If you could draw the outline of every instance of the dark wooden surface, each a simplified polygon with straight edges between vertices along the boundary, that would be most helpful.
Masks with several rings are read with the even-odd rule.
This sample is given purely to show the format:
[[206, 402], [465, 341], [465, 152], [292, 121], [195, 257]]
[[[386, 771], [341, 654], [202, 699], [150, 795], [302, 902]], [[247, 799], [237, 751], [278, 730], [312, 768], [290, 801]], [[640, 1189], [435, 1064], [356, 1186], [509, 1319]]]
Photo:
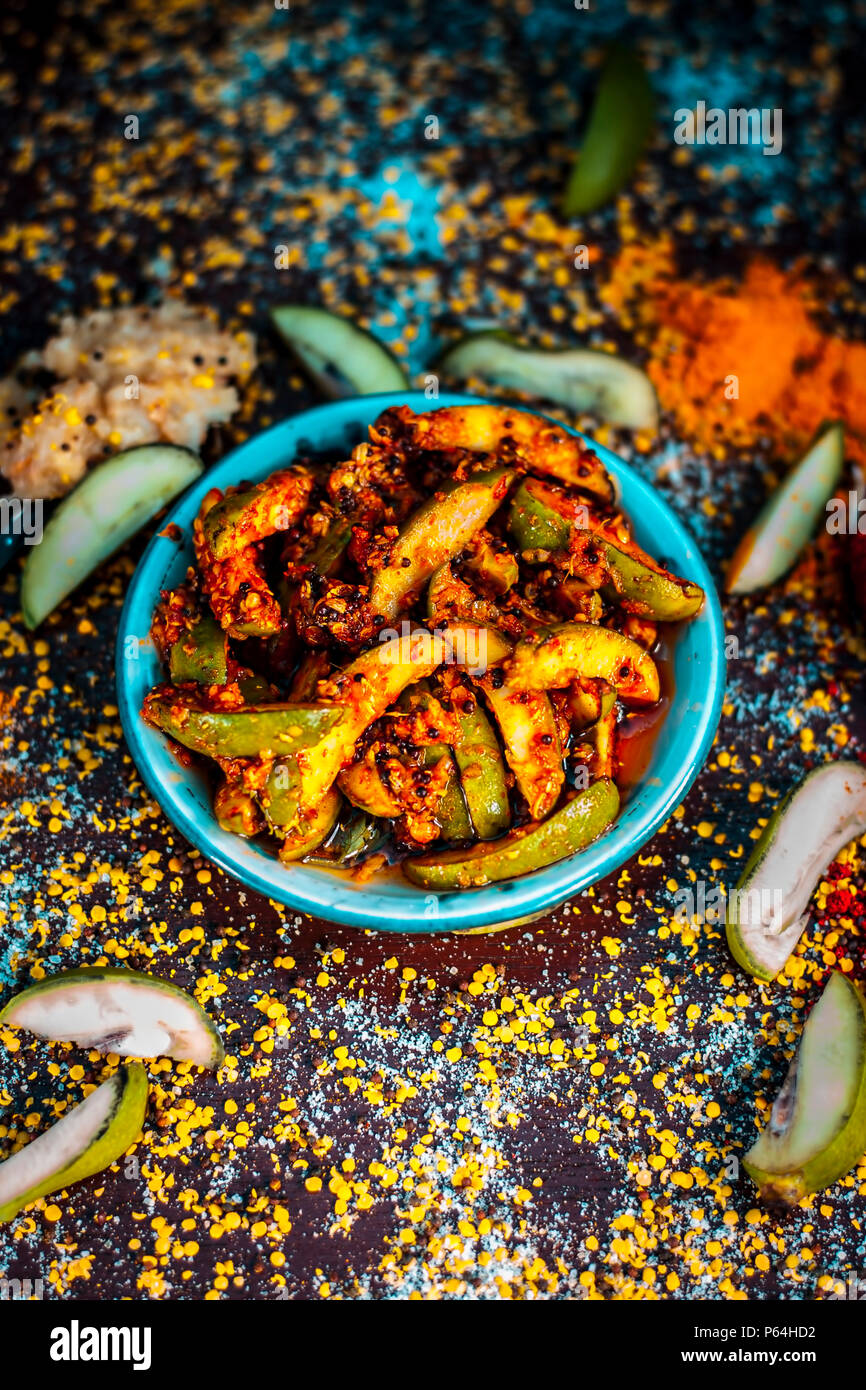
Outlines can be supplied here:
[[[791, 970], [771, 988], [752, 984], [732, 965], [717, 927], [675, 921], [676, 890], [735, 883], [752, 828], [805, 767], [863, 744], [862, 642], [850, 622], [837, 550], [761, 603], [728, 605], [738, 644], [721, 731], [706, 771], [662, 832], [616, 875], [535, 925], [495, 935], [410, 937], [353, 931], [287, 912], [239, 887], [189, 848], [149, 800], [125, 750], [116, 713], [112, 654], [123, 593], [144, 540], [137, 540], [32, 637], [20, 623], [15, 572], [3, 580], [0, 640], [0, 954], [3, 997], [42, 973], [81, 961], [123, 960], [195, 989], [225, 1031], [230, 1060], [218, 1077], [152, 1065], [152, 1101], [143, 1139], [123, 1165], [39, 1205], [1, 1233], [0, 1276], [39, 1279], [52, 1298], [812, 1298], [863, 1266], [863, 1167], [810, 1205], [783, 1215], [761, 1210], [737, 1161], [755, 1131], [756, 1097], [771, 1097], [829, 964], [864, 973], [859, 852], [819, 891], [814, 927]], [[292, 297], [354, 310], [405, 351], [417, 380], [438, 341], [467, 317], [491, 317], [521, 331], [628, 341], [598, 302], [598, 285], [629, 224], [644, 236], [675, 227], [682, 270], [716, 275], [762, 245], [781, 260], [802, 252], [853, 277], [851, 290], [827, 311], [862, 335], [862, 294], [848, 212], [857, 195], [851, 152], [862, 149], [862, 118], [844, 80], [856, 67], [863, 6], [835, 29], [817, 10], [758, 5], [734, 25], [689, 6], [575, 11], [564, 5], [416, 6], [361, 12], [342, 6], [131, 5], [45, 10], [39, 35], [11, 8], [0, 26], [10, 147], [0, 178], [5, 207], [0, 256], [6, 362], [45, 337], [58, 310], [146, 297], [174, 287], [260, 334], [263, 363], [242, 415], [212, 452], [316, 400], [266, 334], [267, 305]], [[724, 191], [676, 159], [665, 127], [629, 202], [569, 229], [555, 210], [600, 43], [622, 26], [644, 41], [665, 110], [698, 100], [785, 106], [790, 134], [777, 162], [740, 152], [741, 174]], [[662, 485], [717, 572], [764, 491], [761, 456], [716, 465], [673, 437], [666, 421], [658, 445], [635, 461], [648, 477], [667, 464]], [[112, 1063], [2, 1033], [0, 1143], [41, 1128]], [[598, 249], [591, 272], [578, 282], [568, 250], [574, 240]], [[140, 141], [122, 139], [126, 114], [140, 114]], [[273, 269], [277, 245], [291, 247], [292, 271]], [[424, 141], [424, 119], [439, 118], [440, 140]]]

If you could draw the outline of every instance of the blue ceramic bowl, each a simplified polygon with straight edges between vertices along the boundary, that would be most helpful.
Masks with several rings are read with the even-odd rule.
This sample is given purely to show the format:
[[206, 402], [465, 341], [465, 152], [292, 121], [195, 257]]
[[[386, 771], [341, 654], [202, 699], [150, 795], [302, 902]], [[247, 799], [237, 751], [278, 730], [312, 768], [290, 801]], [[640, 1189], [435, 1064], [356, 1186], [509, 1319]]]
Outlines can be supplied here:
[[619, 868], [645, 843], [683, 797], [705, 761], [719, 718], [724, 685], [723, 624], [715, 587], [695, 543], [659, 495], [612, 452], [589, 441], [619, 485], [623, 509], [633, 522], [637, 541], [704, 588], [707, 598], [701, 614], [680, 631], [674, 649], [674, 694], [642, 783], [630, 793], [618, 820], [597, 842], [572, 858], [510, 882], [447, 894], [426, 894], [394, 873], [361, 885], [340, 873], [299, 865], [284, 868], [266, 846], [223, 832], [214, 818], [204, 775], [181, 766], [163, 735], [143, 722], [139, 712], [146, 692], [164, 678], [148, 633], [160, 590], [178, 585], [192, 559], [191, 526], [205, 492], [211, 487], [258, 480], [292, 463], [298, 454], [337, 449], [347, 452], [366, 437], [367, 426], [388, 406], [405, 404], [417, 411], [478, 402], [476, 397], [446, 394], [433, 403], [420, 392], [359, 397], [314, 408], [261, 433], [222, 460], [179, 500], [167, 520], [183, 530], [183, 544], [166, 537], [164, 528], [150, 542], [132, 580], [121, 617], [116, 662], [119, 709], [130, 751], [147, 787], [175, 826], [205, 855], [249, 887], [287, 906], [337, 922], [379, 930], [414, 932], [480, 929], [523, 922], [552, 908]]

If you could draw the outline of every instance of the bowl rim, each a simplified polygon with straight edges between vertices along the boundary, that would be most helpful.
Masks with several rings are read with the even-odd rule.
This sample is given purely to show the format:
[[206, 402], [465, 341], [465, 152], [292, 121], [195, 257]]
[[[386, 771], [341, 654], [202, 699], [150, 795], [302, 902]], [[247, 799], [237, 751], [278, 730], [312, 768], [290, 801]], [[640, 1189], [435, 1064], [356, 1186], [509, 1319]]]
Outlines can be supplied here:
[[[715, 584], [696, 543], [662, 495], [623, 460], [585, 434], [525, 404], [444, 391], [432, 402], [423, 391], [410, 390], [344, 398], [302, 411], [253, 435], [207, 469], [173, 504], [142, 554], [128, 588], [119, 620], [116, 647], [116, 686], [121, 723], [132, 760], [148, 789], [172, 825], [211, 862], [273, 902], [341, 924], [408, 933], [469, 930], [531, 921], [619, 869], [645, 844], [685, 796], [704, 765], [718, 725], [725, 685], [724, 624]], [[272, 879], [238, 856], [249, 842], [222, 832], [212, 819], [209, 825], [153, 770], [145, 740], [157, 739], [168, 751], [167, 738], [144, 723], [130, 691], [125, 642], [141, 620], [134, 617], [142, 608], [148, 616], [143, 630], [148, 632], [161, 576], [177, 552], [177, 542], [164, 534], [175, 523], [186, 530], [206, 491], [241, 478], [264, 476], [278, 464], [252, 463], [245, 474], [244, 459], [266, 454], [269, 441], [278, 457], [281, 437], [295, 434], [297, 443], [359, 410], [372, 418], [387, 406], [407, 405], [419, 412], [467, 404], [492, 404], [536, 414], [583, 440], [600, 455], [618, 483], [623, 479], [645, 496], [689, 554], [689, 577], [705, 590], [705, 603], [696, 620], [706, 627], [706, 697], [681, 758], [679, 774], [664, 788], [652, 788], [641, 806], [641, 790], [626, 805], [639, 810], [623, 834], [622, 816], [583, 852], [517, 879], [473, 889], [431, 895], [401, 879], [406, 895], [394, 896], [377, 891], [374, 878], [360, 887], [336, 872], [303, 865], [287, 868], [268, 856]], [[676, 708], [676, 692], [665, 718], [670, 721]]]

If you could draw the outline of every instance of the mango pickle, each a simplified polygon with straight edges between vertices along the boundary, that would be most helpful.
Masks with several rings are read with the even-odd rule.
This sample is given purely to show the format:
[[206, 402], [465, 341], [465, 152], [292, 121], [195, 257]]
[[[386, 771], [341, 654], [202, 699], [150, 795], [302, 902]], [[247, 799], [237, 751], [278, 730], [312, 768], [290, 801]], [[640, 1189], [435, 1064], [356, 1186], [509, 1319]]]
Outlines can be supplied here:
[[447, 840], [471, 839], [473, 835], [473, 826], [470, 819], [459, 770], [451, 751], [444, 745], [432, 745], [426, 750], [425, 761], [428, 766], [436, 766], [445, 758], [447, 769], [447, 781], [442, 795], [435, 809], [434, 815], [441, 829], [441, 837]]
[[653, 658], [634, 642], [617, 631], [587, 623], [568, 623], [553, 626], [526, 637], [517, 644], [505, 666], [507, 680], [514, 690], [533, 691], [565, 687], [575, 680], [604, 679], [624, 702], [639, 705], [655, 704], [660, 696], [659, 674]]
[[505, 468], [495, 468], [485, 471], [475, 471], [465, 480], [444, 486], [408, 519], [395, 541], [387, 564], [374, 573], [370, 593], [370, 604], [374, 612], [386, 620], [393, 620], [409, 603], [412, 595], [417, 594], [440, 566], [459, 552], [485, 524], [504, 498], [513, 477], [513, 471]]
[[[618, 545], [607, 533], [611, 522], [593, 516], [587, 507], [580, 513], [580, 505], [535, 480], [526, 479], [516, 491], [509, 514], [509, 526], [523, 552], [556, 552], [568, 549], [576, 528], [591, 534], [593, 546], [601, 553], [606, 573], [605, 581], [600, 586], [606, 597], [622, 604], [629, 611], [662, 621], [680, 621], [694, 616], [702, 606], [704, 595], [700, 587], [680, 578], [657, 565], [633, 544], [628, 549], [624, 540]], [[576, 517], [569, 520], [569, 511]]]
[[216, 620], [229, 635], [239, 638], [254, 636], [268, 637], [279, 633], [283, 623], [282, 614], [278, 603], [266, 582], [259, 558], [254, 547], [249, 547], [225, 559], [219, 559], [213, 554], [205, 532], [207, 517], [214, 506], [218, 505], [221, 495], [217, 489], [212, 489], [205, 497], [193, 527], [193, 544], [202, 586]]
[[460, 736], [454, 744], [454, 752], [471, 825], [480, 840], [493, 839], [508, 829], [511, 819], [504, 763], [497, 738], [488, 718], [472, 693], [468, 690], [455, 694], [455, 706]]
[[307, 506], [313, 486], [313, 475], [300, 468], [291, 468], [272, 474], [268, 479], [250, 488], [228, 494], [209, 509], [204, 519], [204, 533], [212, 555], [219, 561], [238, 554], [247, 547], [281, 530], [286, 530], [302, 516]]
[[465, 668], [485, 697], [502, 735], [506, 759], [534, 819], [540, 819], [551, 810], [557, 799], [564, 780], [562, 750], [557, 721], [549, 699], [542, 691], [517, 690], [504, 675], [502, 665], [512, 654], [512, 644], [497, 630], [459, 622], [449, 622], [446, 635], [452, 644], [452, 658]]
[[294, 824], [298, 817], [300, 806], [300, 774], [295, 758], [288, 756], [275, 759], [271, 766], [263, 788], [258, 799], [269, 828], [277, 834]]
[[194, 682], [205, 685], [225, 685], [227, 681], [227, 645], [225, 633], [212, 617], [206, 616], [196, 623], [172, 644], [169, 655], [169, 669], [171, 680], [176, 684]]
[[290, 614], [297, 600], [300, 585], [306, 575], [333, 576], [339, 568], [345, 551], [352, 537], [352, 521], [350, 517], [335, 516], [326, 530], [299, 559], [288, 566], [288, 572], [283, 575], [276, 587], [277, 596], [284, 610]]
[[[247, 671], [238, 675], [237, 685], [245, 706], [260, 705], [266, 705], [272, 703], [277, 698], [274, 689], [268, 681], [262, 676]], [[291, 703], [305, 703], [303, 701], [292, 699]]]
[[577, 436], [570, 434], [555, 422], [521, 409], [488, 405], [468, 405], [440, 409], [416, 415], [407, 407], [396, 407], [385, 412], [370, 430], [374, 440], [381, 443], [408, 441], [414, 449], [427, 450], [463, 449], [478, 452], [511, 454], [530, 470], [558, 478], [610, 504], [615, 492], [610, 477], [597, 455]]
[[311, 813], [303, 815], [285, 838], [278, 852], [278, 857], [282, 863], [291, 863], [303, 858], [321, 845], [327, 838], [335, 826], [341, 809], [341, 797], [336, 788], [331, 788]]
[[329, 836], [327, 845], [307, 852], [304, 862], [318, 867], [329, 868], [351, 868], [361, 858], [382, 848], [388, 837], [387, 823], [370, 816], [356, 807], [341, 808], [333, 834]]
[[331, 575], [337, 568], [348, 545], [352, 538], [352, 519], [339, 516], [333, 520], [329, 528], [312, 549], [302, 559], [300, 563], [323, 575]]
[[353, 805], [377, 818], [396, 818], [402, 812], [399, 801], [384, 783], [372, 750], [368, 750], [364, 757], [353, 762], [338, 775], [337, 783], [341, 791]]
[[472, 837], [456, 765], [446, 742], [440, 740], [440, 725], [450, 731], [451, 718], [427, 688], [427, 680], [420, 680], [402, 693], [390, 715], [371, 729], [372, 738], [361, 757], [357, 757], [338, 776], [337, 785], [354, 806], [377, 818], [399, 822], [397, 829], [401, 840], [425, 843], [442, 835], [455, 839]]
[[604, 713], [596, 722], [589, 735], [593, 745], [591, 772], [594, 778], [612, 778], [615, 772], [616, 760], [616, 742], [617, 712], [614, 705]]
[[245, 788], [242, 782], [233, 780], [225, 780], [217, 789], [214, 796], [214, 813], [218, 823], [224, 831], [248, 838], [255, 836], [263, 829], [264, 821], [261, 811], [255, 799]]
[[498, 840], [479, 844], [470, 849], [425, 855], [404, 861], [403, 872], [410, 881], [426, 889], [445, 892], [463, 890], [513, 878], [546, 867], [583, 849], [602, 834], [618, 814], [620, 799], [616, 784], [610, 778], [603, 778], [581, 791], [561, 809], [544, 821], [511, 832]]
[[331, 662], [326, 652], [320, 649], [308, 649], [297, 666], [289, 690], [290, 700], [302, 702], [315, 699], [319, 682], [327, 678], [331, 670]]
[[519, 565], [517, 559], [503, 542], [494, 542], [489, 534], [485, 533], [480, 537], [476, 538], [465, 561], [465, 568], [479, 583], [484, 590], [500, 596], [505, 594], [516, 585], [519, 579]]
[[475, 624], [481, 627], [500, 622], [501, 616], [494, 603], [475, 594], [468, 584], [455, 575], [450, 560], [446, 562], [435, 571], [429, 582], [427, 596], [427, 614], [431, 624], [448, 623], [452, 620]]
[[613, 709], [616, 703], [616, 693], [603, 681], [575, 681], [568, 687], [567, 700], [573, 725], [580, 731], [590, 728]]
[[298, 759], [302, 782], [301, 797], [303, 805], [316, 804], [335, 781], [342, 768], [350, 762], [357, 740], [370, 724], [383, 715], [405, 687], [432, 674], [442, 660], [442, 651], [426, 628], [417, 628], [410, 633], [397, 635], [369, 649], [342, 671], [320, 685], [321, 696], [341, 717], [318, 742], [301, 750]]
[[701, 588], [669, 572], [635, 543], [610, 475], [588, 442], [554, 422], [522, 409], [481, 403], [416, 414], [403, 405], [385, 410], [342, 462], [282, 467], [264, 480], [206, 493], [191, 530], [195, 563], [177, 589], [162, 593], [151, 628], [156, 653], [170, 681], [147, 694], [141, 716], [191, 753], [214, 760], [220, 779], [213, 796], [214, 819], [227, 832], [271, 844], [287, 871], [297, 861], [352, 871], [359, 884], [385, 864], [399, 866], [412, 883], [433, 891], [455, 891], [517, 877], [580, 851], [618, 814], [621, 771], [634, 714], [660, 700], [660, 677], [653, 656], [663, 624], [694, 616], [704, 600]]
[[508, 764], [514, 774], [518, 788], [526, 801], [533, 819], [543, 819], [556, 803], [564, 781], [562, 750], [557, 722], [550, 700], [544, 692], [518, 690], [504, 680], [501, 670], [495, 669], [475, 680], [484, 694], [501, 732]]
[[146, 720], [192, 751], [214, 758], [256, 757], [308, 749], [340, 724], [341, 710], [332, 706], [310, 704], [249, 706], [239, 710], [207, 710], [196, 706], [177, 690], [158, 688], [145, 698], [142, 713]]
[[569, 620], [574, 619], [600, 623], [604, 615], [604, 605], [600, 593], [578, 578], [564, 578], [557, 576], [558, 580], [553, 596], [552, 605], [558, 613]]

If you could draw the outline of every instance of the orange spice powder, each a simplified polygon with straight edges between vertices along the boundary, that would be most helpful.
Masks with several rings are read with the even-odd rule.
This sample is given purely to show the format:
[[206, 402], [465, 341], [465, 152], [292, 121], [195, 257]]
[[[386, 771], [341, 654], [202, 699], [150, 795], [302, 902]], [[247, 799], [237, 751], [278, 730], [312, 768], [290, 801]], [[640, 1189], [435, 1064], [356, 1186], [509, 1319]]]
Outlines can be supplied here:
[[741, 283], [680, 281], [674, 275], [671, 243], [664, 240], [644, 247], [633, 242], [625, 245], [602, 297], [651, 353], [647, 369], [657, 391], [661, 406], [673, 415], [679, 431], [697, 446], [722, 458], [730, 447], [748, 449], [768, 434], [781, 452], [797, 454], [826, 419], [842, 419], [847, 426], [848, 456], [866, 464], [866, 343], [848, 341], [825, 332], [816, 324], [817, 293], [799, 271], [783, 271], [762, 256], [751, 260]]

